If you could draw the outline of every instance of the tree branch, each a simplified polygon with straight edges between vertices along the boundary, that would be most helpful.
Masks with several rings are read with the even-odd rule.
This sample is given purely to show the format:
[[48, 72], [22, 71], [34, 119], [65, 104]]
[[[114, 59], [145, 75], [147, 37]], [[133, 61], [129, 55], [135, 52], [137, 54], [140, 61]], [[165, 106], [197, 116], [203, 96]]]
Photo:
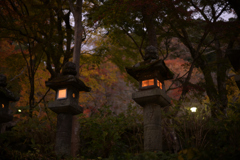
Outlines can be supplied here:
[[72, 11], [74, 18], [76, 14], [76, 13], [72, 0], [69, 0], [69, 2], [70, 10]]
[[121, 28], [128, 36], [134, 43], [138, 49], [143, 59], [144, 59], [144, 57], [140, 47], [139, 46], [132, 36], [122, 27]]

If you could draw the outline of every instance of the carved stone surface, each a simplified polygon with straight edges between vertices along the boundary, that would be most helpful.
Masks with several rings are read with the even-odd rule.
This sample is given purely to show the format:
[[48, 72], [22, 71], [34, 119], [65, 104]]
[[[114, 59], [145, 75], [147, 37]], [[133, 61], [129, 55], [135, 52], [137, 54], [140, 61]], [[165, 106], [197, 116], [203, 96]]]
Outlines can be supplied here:
[[[132, 76], [135, 79], [139, 81], [140, 80], [144, 79], [143, 77], [147, 75], [152, 74], [153, 73], [158, 75], [156, 76], [160, 78], [158, 79], [167, 80], [171, 79], [173, 78], [173, 74], [165, 64], [163, 60], [159, 59], [157, 60], [155, 60], [147, 62], [143, 61], [143, 62], [138, 63], [132, 67], [127, 67], [125, 68], [128, 74]], [[160, 76], [162, 77], [159, 77]]]
[[53, 111], [58, 114], [62, 113], [65, 114], [69, 114], [76, 115], [82, 113], [83, 111], [82, 107], [78, 105], [79, 104], [75, 102], [70, 99], [65, 99], [63, 100], [56, 100], [58, 101], [49, 102], [49, 103], [48, 107]]
[[57, 119], [57, 129], [56, 138], [55, 151], [58, 156], [64, 156], [62, 157], [69, 156], [71, 153], [71, 139], [72, 121], [72, 115], [70, 114], [58, 114]]
[[62, 70], [62, 74], [65, 75], [74, 75], [75, 76], [77, 74], [76, 67], [75, 63], [71, 62], [67, 62], [64, 66]]
[[81, 80], [72, 75], [62, 75], [64, 76], [60, 76], [53, 79], [49, 81], [47, 81], [45, 82], [46, 86], [51, 88], [52, 89], [56, 90], [62, 87], [68, 86], [72, 86], [76, 88], [80, 91], [84, 91], [87, 92], [91, 91], [91, 88], [86, 86]]
[[137, 103], [143, 107], [146, 105], [149, 105], [147, 104], [152, 103], [160, 105], [162, 107], [169, 106], [171, 101], [169, 97], [166, 95], [164, 91], [158, 88], [154, 88], [156, 89], [153, 89], [141, 91], [136, 92], [132, 94], [132, 99]]
[[153, 59], [159, 59], [157, 48], [151, 45], [152, 46], [148, 46], [145, 50], [144, 62], [145, 61], [151, 61]]
[[162, 149], [162, 139], [161, 118], [161, 107], [169, 106], [171, 103], [170, 98], [166, 95], [164, 91], [158, 88], [154, 88], [156, 89], [144, 90], [146, 91], [140, 91], [133, 93], [132, 97], [134, 101], [143, 107], [144, 121], [144, 151], [161, 151]]
[[144, 151], [161, 151], [162, 149], [162, 140], [161, 115], [161, 106], [156, 104], [149, 104], [144, 106], [144, 145]]

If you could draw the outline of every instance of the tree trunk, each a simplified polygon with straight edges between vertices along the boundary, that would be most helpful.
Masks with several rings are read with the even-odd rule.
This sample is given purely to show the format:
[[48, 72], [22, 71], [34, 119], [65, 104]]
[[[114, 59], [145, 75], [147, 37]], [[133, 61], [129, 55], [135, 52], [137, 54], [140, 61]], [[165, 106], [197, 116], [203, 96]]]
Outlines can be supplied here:
[[[82, 40], [82, 0], [77, 0], [76, 5], [76, 7], [74, 8], [72, 0], [69, 0], [69, 4], [72, 12], [73, 12], [75, 24], [74, 33], [74, 44], [73, 59], [73, 63], [77, 64], [76, 65], [77, 73], [77, 77], [79, 77], [79, 70], [80, 56]], [[73, 116], [72, 123], [72, 127], [71, 146], [71, 153], [73, 157], [76, 157], [79, 147], [80, 140], [78, 134], [79, 128], [80, 130], [80, 125], [78, 121], [78, 116], [76, 115], [77, 116]]]
[[226, 64], [226, 59], [225, 55], [222, 51], [220, 47], [220, 43], [218, 39], [217, 40], [216, 38], [215, 43], [217, 58], [217, 80], [218, 86], [217, 84], [219, 96], [219, 108], [222, 113], [226, 114], [226, 111], [225, 111], [228, 104], [227, 92], [226, 87], [226, 77], [227, 77], [226, 73], [227, 69]]
[[148, 11], [151, 6], [147, 5], [144, 9], [143, 13], [142, 11], [143, 19], [144, 20], [147, 30], [147, 35], [148, 45], [151, 45], [157, 48], [158, 48], [157, 43], [156, 27], [154, 23], [154, 13], [148, 13]]
[[76, 65], [77, 71], [77, 77], [79, 77], [79, 71], [80, 55], [81, 50], [82, 38], [82, 19], [81, 10], [80, 12], [76, 12], [79, 14], [75, 14], [74, 19], [75, 19], [75, 23], [74, 38], [74, 46], [73, 59], [73, 63], [77, 64]]

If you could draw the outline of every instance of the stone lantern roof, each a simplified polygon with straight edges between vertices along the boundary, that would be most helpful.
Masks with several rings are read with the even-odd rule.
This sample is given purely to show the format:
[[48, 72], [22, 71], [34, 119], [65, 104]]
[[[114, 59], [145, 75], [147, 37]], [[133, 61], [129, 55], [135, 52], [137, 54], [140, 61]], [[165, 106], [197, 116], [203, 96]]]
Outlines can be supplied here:
[[131, 67], [126, 67], [126, 69], [127, 73], [137, 80], [141, 80], [142, 77], [146, 74], [155, 73], [161, 76], [163, 80], [167, 80], [172, 79], [174, 74], [173, 74], [165, 64], [163, 60], [158, 58], [157, 50], [156, 48], [152, 46], [148, 46], [145, 51], [144, 61], [138, 63]]
[[51, 88], [55, 90], [57, 90], [62, 86], [68, 86], [70, 85], [76, 88], [80, 91], [90, 92], [91, 90], [91, 88], [85, 85], [84, 82], [79, 79], [75, 76], [77, 72], [76, 71], [76, 66], [75, 64], [71, 62], [68, 62], [64, 65], [61, 76], [51, 79], [53, 80], [47, 81], [45, 82], [46, 86]]
[[5, 97], [8, 101], [18, 101], [19, 99], [19, 97], [16, 97], [11, 91], [4, 87], [8, 86], [7, 85], [6, 80], [6, 76], [2, 74], [0, 74], [0, 95], [1, 97]]

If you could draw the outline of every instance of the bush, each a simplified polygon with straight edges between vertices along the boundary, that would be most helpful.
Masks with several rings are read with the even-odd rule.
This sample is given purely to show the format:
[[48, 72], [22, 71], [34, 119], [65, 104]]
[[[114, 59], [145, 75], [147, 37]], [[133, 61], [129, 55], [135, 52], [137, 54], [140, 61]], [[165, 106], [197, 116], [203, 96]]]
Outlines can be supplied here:
[[141, 152], [143, 149], [143, 124], [142, 115], [138, 114], [137, 108], [130, 105], [126, 113], [122, 113], [118, 115], [115, 114], [111, 111], [109, 106], [106, 106], [100, 109], [91, 118], [87, 118], [82, 113], [80, 120], [80, 151], [79, 149], [80, 155], [84, 155], [84, 157], [90, 158], [94, 158], [101, 157], [106, 158], [110, 156], [117, 157], [121, 157], [123, 154], [128, 152], [137, 153]]
[[179, 159], [211, 159], [215, 160], [222, 159], [227, 159], [234, 160], [240, 159], [240, 155], [239, 151], [240, 147], [240, 139], [239, 135], [240, 131], [240, 112], [238, 105], [234, 104], [235, 105], [230, 105], [227, 111], [227, 116], [223, 114], [217, 116], [217, 118], [213, 118], [204, 110], [199, 110], [195, 113], [191, 113], [187, 110], [182, 111], [182, 114], [178, 116], [173, 118], [175, 122], [173, 126], [176, 132], [178, 139], [180, 145]]
[[20, 121], [13, 127], [11, 131], [8, 131], [2, 134], [0, 134], [0, 159], [4, 159], [8, 160], [9, 159], [13, 160], [30, 159], [32, 160], [37, 159], [55, 159], [52, 157], [55, 157], [53, 146], [54, 146], [55, 138], [56, 119], [54, 120], [52, 125], [50, 124], [49, 119], [45, 116], [41, 117], [33, 116], [33, 118], [26, 118], [26, 117]]

